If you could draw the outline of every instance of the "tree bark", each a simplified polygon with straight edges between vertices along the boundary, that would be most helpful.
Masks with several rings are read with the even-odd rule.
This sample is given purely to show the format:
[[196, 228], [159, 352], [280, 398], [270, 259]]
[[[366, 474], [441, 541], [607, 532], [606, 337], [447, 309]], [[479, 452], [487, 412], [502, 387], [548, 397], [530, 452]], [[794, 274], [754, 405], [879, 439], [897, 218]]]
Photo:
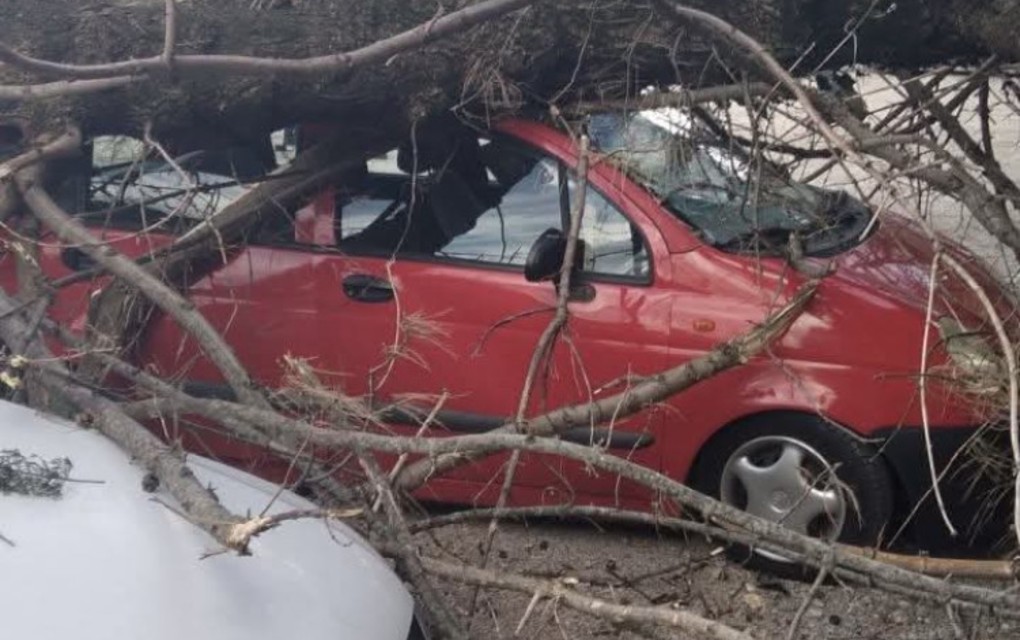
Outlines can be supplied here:
[[[653, 2], [593, 2], [589, 0], [536, 1], [531, 8], [434, 43], [412, 55], [398, 55], [386, 63], [344, 74], [327, 74], [304, 77], [206, 77], [169, 69], [123, 87], [40, 102], [18, 100], [18, 93], [0, 91], [0, 114], [29, 116], [38, 123], [73, 117], [91, 133], [136, 130], [153, 121], [160, 136], [194, 130], [226, 142], [297, 121], [329, 119], [354, 125], [386, 112], [407, 121], [466, 102], [488, 101], [498, 107], [519, 106], [518, 101], [540, 102], [554, 98], [619, 96], [645, 84], [683, 81], [713, 81], [725, 72], [720, 64], [710, 64], [714, 44], [695, 29], [684, 29], [655, 11]], [[843, 43], [829, 65], [853, 61], [905, 67], [998, 54], [1005, 60], [1020, 60], [1020, 46], [1014, 36], [1020, 17], [1020, 0], [901, 0], [896, 3], [867, 0], [700, 0], [690, 4], [707, 8], [755, 37], [788, 66], [808, 53], [797, 68], [806, 71]], [[210, 53], [302, 57], [356, 49], [436, 17], [435, 0], [296, 0], [273, 10], [253, 10], [250, 0], [192, 0], [178, 3], [175, 45], [177, 54]], [[7, 0], [0, 9], [0, 42], [37, 57], [82, 65], [161, 55], [165, 42], [163, 0], [101, 0], [83, 5], [77, 0]], [[35, 77], [9, 67], [0, 70], [0, 84], [22, 86], [61, 79]], [[847, 39], [847, 27], [859, 26], [856, 39]]]

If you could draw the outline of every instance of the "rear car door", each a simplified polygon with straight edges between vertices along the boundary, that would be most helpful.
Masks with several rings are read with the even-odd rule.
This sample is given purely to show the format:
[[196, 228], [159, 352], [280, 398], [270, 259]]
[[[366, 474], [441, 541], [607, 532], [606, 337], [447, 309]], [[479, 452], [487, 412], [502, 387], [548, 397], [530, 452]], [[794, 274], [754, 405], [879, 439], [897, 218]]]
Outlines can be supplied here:
[[[165, 245], [244, 194], [246, 180], [258, 178], [269, 168], [245, 147], [181, 153], [174, 168], [139, 140], [122, 137], [100, 137], [90, 142], [81, 167], [77, 167], [55, 188], [64, 206], [97, 235], [128, 256], [140, 256]], [[224, 248], [218, 261], [201, 267], [186, 293], [192, 303], [224, 337], [255, 381], [273, 389], [283, 384], [283, 356], [313, 357], [319, 348], [314, 329], [315, 320], [313, 266], [319, 255], [295, 241], [292, 215], [282, 211], [239, 245]], [[142, 364], [167, 379], [177, 381], [196, 395], [227, 397], [231, 395], [218, 371], [203, 355], [195, 342], [173, 321], [157, 311], [132, 352]], [[60, 289], [50, 314], [83, 332], [93, 294], [108, 282], [108, 277], [90, 276], [91, 262], [78, 248], [62, 245], [55, 237], [47, 235], [40, 247], [40, 265], [51, 279], [78, 278], [79, 282]], [[263, 451], [229, 442], [203, 425], [183, 419], [162, 424], [163, 435], [171, 439], [181, 438], [193, 449], [246, 467], [264, 462]]]

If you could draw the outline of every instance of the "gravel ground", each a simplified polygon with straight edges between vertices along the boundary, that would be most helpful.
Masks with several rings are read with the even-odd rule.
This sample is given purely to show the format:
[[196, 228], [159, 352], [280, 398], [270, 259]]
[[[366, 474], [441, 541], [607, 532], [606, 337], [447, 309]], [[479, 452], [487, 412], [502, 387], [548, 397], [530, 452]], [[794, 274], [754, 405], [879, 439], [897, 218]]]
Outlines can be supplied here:
[[[812, 586], [806, 583], [761, 575], [726, 560], [716, 547], [701, 539], [688, 539], [639, 527], [599, 527], [583, 522], [568, 523], [542, 521], [525, 524], [502, 524], [494, 545], [490, 568], [555, 578], [577, 578], [588, 593], [622, 604], [675, 606], [744, 630], [757, 639], [786, 638], [791, 624]], [[834, 584], [821, 587], [802, 618], [796, 637], [815, 640], [957, 640], [962, 638], [1007, 640], [1020, 637], [1020, 623], [986, 617], [957, 619], [957, 631], [944, 606], [921, 604], [877, 590]], [[530, 638], [536, 640], [639, 637], [620, 633], [611, 625], [543, 601], [533, 608], [516, 637], [514, 633], [528, 607], [530, 595], [490, 592], [480, 600], [471, 624], [472, 638]], [[488, 523], [454, 525], [419, 539], [429, 553], [478, 563]], [[467, 616], [471, 606], [473, 588], [447, 585], [462, 615]], [[680, 633], [666, 637], [686, 638], [695, 636]]]

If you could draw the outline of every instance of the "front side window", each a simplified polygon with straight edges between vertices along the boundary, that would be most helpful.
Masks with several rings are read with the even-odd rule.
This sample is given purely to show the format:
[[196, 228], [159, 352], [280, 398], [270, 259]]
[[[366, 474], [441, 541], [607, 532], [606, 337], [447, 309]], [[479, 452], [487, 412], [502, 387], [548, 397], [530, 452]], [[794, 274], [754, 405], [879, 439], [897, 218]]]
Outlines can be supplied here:
[[501, 199], [482, 213], [471, 228], [456, 236], [437, 253], [445, 257], [498, 264], [523, 266], [533, 243], [548, 228], [559, 228], [561, 224], [561, 203], [564, 196], [558, 163], [546, 158], [533, 163], [530, 171], [513, 185]]
[[[565, 229], [576, 184], [563, 164], [505, 139], [480, 140], [473, 136], [462, 138], [441, 151], [404, 148], [370, 162], [365, 171], [347, 177], [337, 191], [336, 221], [339, 249], [352, 254], [419, 256], [522, 268], [534, 241], [549, 228]], [[641, 234], [611, 202], [592, 188], [588, 190], [581, 239], [585, 244], [584, 270], [593, 274], [647, 279], [649, 271], [647, 253]]]
[[[580, 238], [584, 243], [584, 271], [594, 274], [612, 276], [631, 277], [645, 281], [650, 273], [648, 253], [643, 238], [638, 230], [622, 212], [597, 190], [589, 188], [585, 195], [585, 210], [582, 220]], [[574, 183], [571, 179], [571, 194], [574, 190]]]

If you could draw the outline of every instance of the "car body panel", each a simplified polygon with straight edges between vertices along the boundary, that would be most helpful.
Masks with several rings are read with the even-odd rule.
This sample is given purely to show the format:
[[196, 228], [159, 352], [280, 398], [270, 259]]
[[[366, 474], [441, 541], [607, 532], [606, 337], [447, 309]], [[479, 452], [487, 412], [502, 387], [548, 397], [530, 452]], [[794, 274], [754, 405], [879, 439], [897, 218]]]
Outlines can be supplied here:
[[[450, 260], [344, 254], [336, 248], [335, 196], [329, 187], [298, 212], [293, 237], [272, 246], [248, 245], [190, 286], [189, 297], [216, 328], [222, 330], [256, 380], [273, 388], [282, 384], [284, 355], [306, 359], [329, 384], [377, 406], [410, 404], [427, 409], [442, 397], [443, 409], [428, 434], [437, 436], [496, 427], [514, 416], [531, 354], [557, 298], [552, 282], [527, 283], [520, 269]], [[864, 439], [879, 439], [896, 427], [917, 427], [922, 423], [916, 383], [925, 331], [931, 339], [930, 365], [948, 361], [936, 329], [926, 325], [927, 289], [934, 252], [929, 238], [893, 214], [884, 214], [869, 237], [832, 259], [808, 259], [816, 269], [831, 268], [807, 310], [767, 352], [610, 428], [651, 438], [651, 445], [612, 451], [685, 480], [705, 443], [722, 429], [762, 412], [789, 411], [817, 413]], [[622, 211], [648, 245], [651, 270], [649, 282], [623, 282], [586, 276], [593, 299], [573, 302], [567, 342], [559, 341], [526, 414], [623, 390], [632, 378], [683, 364], [744, 333], [784, 303], [808, 278], [781, 259], [725, 252], [703, 243], [695, 232], [662, 207], [651, 194], [601, 157], [589, 171], [590, 186]], [[515, 502], [647, 500], [631, 488], [570, 463], [538, 457], [528, 459], [516, 477]], [[221, 377], [170, 319], [160, 317], [148, 329], [140, 353], [164, 375], [220, 386]], [[505, 457], [464, 467], [426, 491], [426, 497], [461, 502], [493, 502]], [[543, 124], [506, 119], [494, 129], [573, 168], [578, 160], [571, 138]], [[933, 383], [928, 392], [929, 424], [935, 430], [976, 425], [987, 418], [962, 398]], [[985, 331], [980, 304], [956, 275], [942, 270], [939, 282], [954, 299], [938, 297], [932, 320], [944, 314], [966, 317], [974, 330]], [[1008, 318], [1015, 316], [1013, 303], [979, 262], [944, 238], [943, 248], [968, 264]], [[345, 294], [344, 280], [353, 275], [372, 277], [393, 287], [394, 299], [365, 303]], [[89, 284], [71, 286], [57, 298], [57, 316], [65, 321], [86, 310]], [[210, 437], [202, 446], [239, 464], [254, 457], [255, 452]], [[397, 326], [398, 313], [432, 327], [425, 332]], [[0, 266], [0, 282], [12, 291], [13, 271], [8, 256]], [[47, 273], [67, 274], [59, 260], [43, 258]], [[396, 420], [384, 428], [412, 434], [417, 428]], [[148, 239], [123, 239], [134, 256]]]
[[[14, 545], [0, 544], [0, 562], [4, 577], [0, 584], [5, 628], [11, 636], [46, 638], [73, 637], [81, 640], [114, 638], [252, 640], [297, 637], [309, 639], [362, 638], [380, 640], [405, 640], [411, 625], [414, 601], [382, 558], [355, 532], [342, 523], [295, 519], [253, 539], [251, 557], [219, 552], [214, 541], [175, 512], [173, 499], [162, 490], [150, 495], [142, 489], [145, 473], [111, 442], [95, 432], [11, 403], [0, 402], [0, 433], [4, 448], [47, 459], [66, 457], [73, 463], [71, 478], [58, 499], [5, 494], [0, 502], [0, 530]], [[211, 487], [226, 508], [240, 514], [278, 513], [315, 507], [310, 502], [267, 482], [204, 458], [191, 457], [189, 462], [200, 482]]]

